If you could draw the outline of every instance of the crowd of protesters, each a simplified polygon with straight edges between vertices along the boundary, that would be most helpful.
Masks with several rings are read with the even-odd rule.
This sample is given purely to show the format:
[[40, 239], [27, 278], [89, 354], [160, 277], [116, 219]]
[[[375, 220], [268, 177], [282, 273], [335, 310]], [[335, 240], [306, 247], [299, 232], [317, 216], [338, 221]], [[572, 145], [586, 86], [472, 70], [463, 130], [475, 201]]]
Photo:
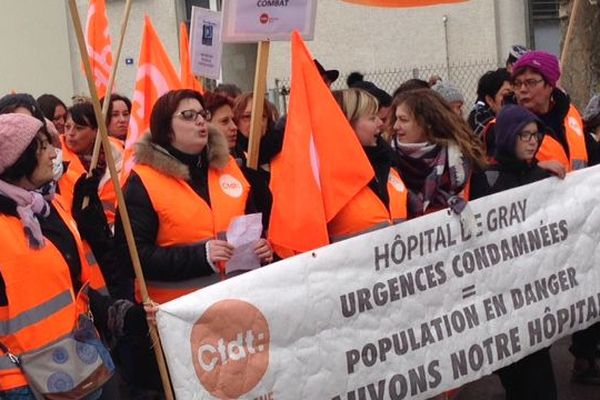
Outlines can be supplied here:
[[[58, 355], [69, 339], [100, 355], [96, 361], [105, 374], [77, 399], [117, 399], [125, 386], [130, 399], [162, 399], [162, 386], [148, 334], [148, 317], [156, 308], [143, 303], [137, 286], [104, 150], [100, 150], [97, 164], [92, 163], [98, 126], [91, 101], [81, 98], [69, 107], [54, 95], [45, 94], [36, 99], [28, 94], [8, 94], [0, 99], [0, 293], [0, 398], [9, 400], [34, 398], [45, 390], [77, 389], [82, 371], [73, 362], [72, 373], [47, 381], [56, 387], [39, 387], [33, 374], [14, 362], [13, 357], [43, 349], [54, 352], [45, 366], [68, 363], [72, 354]], [[600, 94], [593, 97], [581, 115], [560, 85], [559, 59], [549, 53], [512, 46], [506, 67], [486, 72], [479, 79], [476, 104], [468, 105], [459, 88], [438, 78], [430, 82], [415, 79], [402, 83], [391, 96], [359, 73], [350, 74], [348, 88], [331, 93], [355, 133], [376, 175], [327, 225], [331, 243], [447, 208], [460, 215], [468, 201], [544, 179], [563, 179], [568, 172], [600, 163]], [[264, 234], [252, 248], [263, 266], [286, 256], [276, 252], [266, 238], [273, 196], [269, 189], [271, 160], [281, 151], [287, 121], [270, 102], [264, 100], [258, 170], [246, 167], [253, 93], [244, 93], [232, 83], [203, 94], [188, 89], [171, 91], [160, 97], [152, 109], [149, 132], [135, 145], [135, 165], [122, 186], [133, 233], [151, 299], [161, 304], [219, 280], [219, 274], [235, 250], [223, 235], [233, 217], [261, 212]], [[508, 399], [557, 399], [556, 384], [548, 347], [498, 371]], [[600, 323], [572, 336], [573, 382], [600, 385], [600, 372], [597, 363]], [[106, 118], [112, 158], [120, 172], [132, 104], [126, 96], [114, 94], [102, 101], [110, 101]], [[339, 71], [326, 69], [315, 59], [315, 66], [328, 86], [339, 78]], [[229, 178], [235, 197], [222, 190], [221, 180]]]

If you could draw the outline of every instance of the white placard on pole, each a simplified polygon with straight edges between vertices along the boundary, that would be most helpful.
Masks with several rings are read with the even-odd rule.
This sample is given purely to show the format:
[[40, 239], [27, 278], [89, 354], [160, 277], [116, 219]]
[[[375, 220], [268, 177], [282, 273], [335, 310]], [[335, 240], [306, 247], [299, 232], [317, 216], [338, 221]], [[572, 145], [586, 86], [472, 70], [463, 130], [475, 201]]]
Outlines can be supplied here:
[[286, 41], [290, 39], [290, 35], [293, 30], [298, 30], [305, 40], [313, 40], [316, 9], [317, 0], [258, 0], [254, 1], [242, 0], [229, 0], [223, 4], [223, 42], [230, 42]]
[[195, 75], [213, 79], [219, 79], [221, 67], [222, 44], [221, 37], [221, 13], [209, 10], [204, 8], [193, 6], [192, 9], [190, 41], [190, 50], [192, 62], [192, 70]]

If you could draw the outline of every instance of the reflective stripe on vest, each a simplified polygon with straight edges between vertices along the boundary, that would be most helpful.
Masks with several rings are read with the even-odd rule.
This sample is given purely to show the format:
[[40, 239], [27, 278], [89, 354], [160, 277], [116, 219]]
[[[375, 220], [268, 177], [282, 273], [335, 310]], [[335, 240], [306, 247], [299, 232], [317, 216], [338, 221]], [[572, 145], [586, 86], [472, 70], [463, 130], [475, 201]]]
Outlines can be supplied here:
[[[36, 250], [30, 249], [23, 231], [23, 226], [18, 218], [0, 214], [0, 273], [5, 284], [5, 291], [8, 302], [6, 306], [0, 306], [0, 340], [13, 354], [17, 355], [46, 346], [71, 332], [77, 321], [78, 309], [73, 292], [69, 268], [62, 255], [50, 240], [46, 239], [44, 248]], [[19, 369], [6, 363], [7, 357], [0, 357], [0, 392], [26, 386], [27, 381]]]
[[556, 140], [548, 135], [545, 136], [536, 157], [540, 161], [556, 160], [565, 166], [568, 172], [579, 169], [585, 168], [588, 164], [588, 158], [582, 121], [579, 113], [572, 104], [564, 121], [565, 133], [569, 150], [569, 158], [562, 145]]
[[0, 336], [15, 334], [22, 329], [28, 326], [35, 324], [69, 306], [73, 302], [71, 290], [65, 290], [65, 291], [48, 300], [44, 303], [38, 305], [20, 314], [6, 320], [0, 320]]
[[[208, 177], [208, 187], [211, 203], [211, 207], [183, 180], [164, 174], [149, 166], [140, 164], [134, 166], [133, 170], [138, 174], [146, 190], [159, 221], [158, 231], [155, 243], [159, 247], [181, 246], [196, 244], [218, 237], [218, 233], [226, 231], [232, 218], [244, 214], [250, 187], [238, 166], [234, 158], [230, 157], [227, 165], [222, 169], [209, 168]], [[147, 286], [151, 298], [159, 303], [176, 298], [205, 286], [200, 281], [192, 280], [196, 284], [191, 286], [189, 281], [169, 282], [169, 289], [160, 288], [148, 281]], [[142, 301], [136, 281], [136, 299]]]
[[331, 242], [335, 242], [378, 229], [403, 221], [407, 218], [407, 198], [408, 192], [402, 180], [397, 172], [392, 168], [389, 173], [387, 186], [389, 198], [389, 211], [376, 194], [368, 187], [363, 188], [328, 224], [328, 230]]
[[91, 288], [102, 294], [109, 295], [104, 277], [95, 257], [88, 243], [81, 238], [76, 224], [70, 213], [67, 210], [64, 197], [58, 194], [52, 202], [59, 215], [71, 233], [77, 246], [82, 269], [81, 280], [84, 282], [89, 282]]

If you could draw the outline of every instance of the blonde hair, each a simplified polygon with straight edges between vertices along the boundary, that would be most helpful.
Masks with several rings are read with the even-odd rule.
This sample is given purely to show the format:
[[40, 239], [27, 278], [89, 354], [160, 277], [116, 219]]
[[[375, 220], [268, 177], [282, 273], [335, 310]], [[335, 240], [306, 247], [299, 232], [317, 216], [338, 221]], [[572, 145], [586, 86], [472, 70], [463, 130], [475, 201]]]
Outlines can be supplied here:
[[349, 121], [352, 126], [360, 117], [369, 116], [377, 113], [379, 107], [376, 97], [363, 90], [354, 88], [349, 88], [351, 89], [337, 90], [333, 91], [332, 93], [336, 101], [344, 113], [348, 121]]

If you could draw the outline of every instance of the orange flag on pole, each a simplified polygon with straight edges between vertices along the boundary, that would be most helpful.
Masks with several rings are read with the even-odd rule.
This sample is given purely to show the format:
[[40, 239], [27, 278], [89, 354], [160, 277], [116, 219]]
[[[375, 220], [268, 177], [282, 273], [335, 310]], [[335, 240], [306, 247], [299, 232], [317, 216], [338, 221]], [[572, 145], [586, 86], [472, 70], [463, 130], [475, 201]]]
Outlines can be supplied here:
[[343, 0], [343, 1], [356, 4], [369, 6], [386, 7], [420, 7], [436, 5], [443, 4], [458, 3], [468, 1], [466, 0]]
[[137, 72], [129, 129], [125, 145], [124, 161], [122, 173], [122, 183], [133, 166], [133, 146], [149, 128], [151, 111], [154, 104], [160, 96], [170, 90], [180, 89], [182, 86], [178, 75], [151, 21], [150, 17], [146, 15]]
[[189, 50], [189, 39], [186, 25], [183, 21], [180, 25], [180, 77], [183, 88], [192, 89], [204, 94], [203, 86], [195, 76], [192, 70], [191, 58]]
[[298, 32], [293, 32], [292, 37], [292, 76], [289, 109], [282, 152], [271, 162], [271, 189], [273, 193], [273, 205], [268, 238], [279, 251], [283, 248], [286, 254], [305, 252], [330, 243], [326, 224], [374, 177], [374, 172], [352, 128], [326, 85], [321, 78], [310, 53]]
[[99, 98], [105, 97], [107, 91], [107, 87], [113, 62], [112, 57], [111, 40], [106, 9], [105, 0], [90, 0], [88, 10], [85, 31], [86, 44], [90, 60], [93, 75]]

